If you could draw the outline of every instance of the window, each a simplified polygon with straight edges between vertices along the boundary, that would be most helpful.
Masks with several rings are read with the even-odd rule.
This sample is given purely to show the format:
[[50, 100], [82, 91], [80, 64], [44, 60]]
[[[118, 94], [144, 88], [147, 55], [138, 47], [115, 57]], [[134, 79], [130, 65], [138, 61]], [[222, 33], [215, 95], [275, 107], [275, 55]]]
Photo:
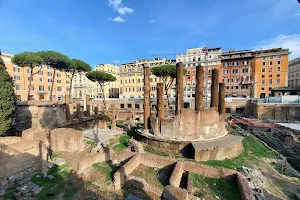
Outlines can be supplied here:
[[228, 74], [228, 71], [230, 70], [224, 70], [224, 74]]
[[28, 77], [28, 81], [30, 81], [30, 78], [33, 82], [33, 77], [31, 78], [32, 77]]
[[273, 65], [273, 61], [270, 61], [270, 65], [272, 66]]
[[39, 86], [39, 91], [44, 91], [44, 86]]
[[277, 74], [277, 77], [280, 77], [280, 74]]
[[20, 76], [19, 75], [15, 75], [14, 78], [14, 80], [20, 80]]
[[265, 78], [265, 75], [262, 75], [262, 78]]
[[270, 66], [269, 71], [270, 72], [272, 72], [272, 68]]
[[272, 84], [272, 79], [269, 79], [269, 84]]
[[43, 71], [39, 71], [38, 75], [39, 73], [39, 75], [43, 75]]
[[238, 64], [238, 62], [234, 62], [234, 66], [237, 66]]
[[28, 68], [27, 71], [27, 73], [31, 74], [31, 68]]
[[273, 59], [273, 56], [270, 56], [270, 59]]
[[248, 65], [248, 61], [244, 61], [244, 63], [243, 61], [244, 65]]
[[187, 70], [187, 74], [190, 74], [190, 70]]
[[61, 79], [60, 81], [58, 78], [57, 83], [61, 83]]
[[265, 72], [266, 71], [265, 68], [262, 68], [262, 72]]
[[265, 84], [265, 80], [263, 78], [261, 81], [261, 84]]
[[132, 83], [134, 83], [134, 79], [132, 79]]
[[261, 90], [264, 90], [264, 87], [262, 87]]
[[13, 69], [14, 72], [20, 72], [20, 68], [18, 66], [14, 66]]
[[39, 82], [43, 82], [43, 78], [39, 78]]
[[52, 72], [48, 72], [48, 74], [47, 72], [48, 76], [52, 76]]
[[66, 84], [70, 84], [70, 81], [66, 81]]
[[190, 76], [188, 76], [187, 79], [190, 80]]
[[238, 73], [238, 69], [233, 69], [233, 74], [234, 74]]
[[267, 57], [262, 57], [262, 60], [265, 60], [266, 58]]
[[48, 91], [52, 90], [51, 89], [51, 86], [48, 86]]
[[227, 67], [228, 65], [227, 61], [226, 63], [225, 61], [224, 66]]
[[262, 62], [262, 65], [265, 66], [266, 64], [266, 62]]
[[248, 73], [248, 68], [245, 68], [243, 69], [242, 70], [243, 73]]
[[140, 83], [140, 79], [137, 79], [137, 83]]
[[272, 87], [267, 88], [269, 89], [270, 92], [272, 89]]
[[150, 78], [150, 82], [153, 82], [153, 78]]
[[57, 91], [62, 91], [62, 87], [58, 86], [60, 87], [57, 87]]
[[20, 85], [15, 85], [16, 90], [20, 90]]
[[280, 72], [281, 70], [281, 68], [279, 67], [277, 67], [277, 72]]
[[61, 77], [61, 74], [59, 73], [57, 73], [57, 77]]
[[272, 77], [272, 75], [269, 75], [269, 77]]
[[280, 84], [280, 79], [277, 79], [276, 82], [278, 84]]
[[52, 79], [48, 79], [48, 83], [52, 82]]
[[278, 57], [280, 60], [281, 56], [282, 55], [277, 55], [277, 59]]

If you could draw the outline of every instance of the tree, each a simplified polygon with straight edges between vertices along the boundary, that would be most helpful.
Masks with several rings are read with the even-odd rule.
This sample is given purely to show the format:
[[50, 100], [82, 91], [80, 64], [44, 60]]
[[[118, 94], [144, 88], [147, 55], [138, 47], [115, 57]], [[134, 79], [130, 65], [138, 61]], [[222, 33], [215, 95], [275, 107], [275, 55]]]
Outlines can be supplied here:
[[30, 77], [28, 87], [28, 91], [27, 100], [30, 100], [30, 94], [33, 77], [35, 74], [40, 73], [38, 72], [42, 70], [42, 66], [37, 72], [33, 73], [34, 68], [41, 65], [43, 63], [43, 59], [36, 53], [32, 52], [21, 52], [23, 53], [16, 54], [12, 59], [12, 63], [17, 65], [21, 67], [28, 67], [31, 69], [30, 72]]
[[1, 57], [0, 60], [0, 86], [1, 84], [0, 91], [0, 135], [4, 134], [10, 127], [14, 119], [15, 110], [16, 106], [16, 98], [14, 92], [13, 80], [12, 79], [7, 72], [4, 63], [4, 62]]
[[110, 74], [106, 73], [102, 71], [93, 71], [86, 73], [86, 77], [90, 80], [94, 82], [98, 82], [100, 86], [104, 107], [106, 110], [106, 102], [104, 93], [104, 89], [105, 83], [116, 81], [116, 77]]
[[[165, 94], [167, 97], [167, 102], [168, 104], [167, 108], [169, 112], [170, 107], [170, 103], [168, 90], [170, 89], [173, 84], [174, 80], [176, 77], [176, 65], [168, 64], [164, 64], [166, 65], [162, 65], [155, 67], [152, 68], [152, 73], [156, 76], [162, 79], [164, 83]], [[184, 70], [184, 74], [186, 74], [186, 70]]]
[[65, 70], [68, 68], [69, 64], [69, 58], [65, 55], [55, 51], [41, 51], [36, 53], [41, 56], [44, 64], [53, 68], [52, 85], [51, 87], [49, 100], [52, 101], [52, 97], [54, 84], [56, 72], [56, 70]]
[[[76, 59], [71, 59], [69, 65], [70, 66], [66, 69], [65, 70], [66, 74], [70, 79], [70, 93], [69, 97], [71, 102], [72, 96], [71, 98], [72, 86], [72, 81], [75, 74], [75, 73], [80, 72], [88, 72], [92, 70], [91, 66], [83, 61]], [[66, 73], [70, 73], [71, 76], [70, 76]]]

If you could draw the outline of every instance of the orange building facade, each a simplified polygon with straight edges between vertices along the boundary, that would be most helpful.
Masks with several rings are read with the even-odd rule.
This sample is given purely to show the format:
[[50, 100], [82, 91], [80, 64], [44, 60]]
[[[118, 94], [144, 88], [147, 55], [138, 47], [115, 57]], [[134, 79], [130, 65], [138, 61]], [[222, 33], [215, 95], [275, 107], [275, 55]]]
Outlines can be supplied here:
[[[11, 59], [14, 55], [1, 52], [0, 56], [4, 61], [6, 69], [9, 74], [13, 79], [14, 83], [14, 88], [18, 101], [27, 101], [28, 90], [28, 86], [30, 78], [30, 67], [20, 67], [12, 63]], [[33, 80], [32, 82], [30, 96], [30, 100], [35, 100], [42, 101], [40, 100], [48, 101], [50, 96], [50, 90], [52, 85], [52, 81], [53, 69], [47, 66], [38, 66], [40, 67], [35, 67], [33, 73], [39, 72], [33, 76]], [[57, 69], [54, 83], [54, 87], [52, 97], [53, 95], [53, 100], [62, 100], [63, 96], [69, 93], [70, 81], [68, 77], [65, 72], [59, 71]]]
[[221, 57], [222, 67], [221, 69], [222, 73], [222, 82], [225, 83], [225, 97], [238, 97], [249, 98], [251, 95], [251, 86], [253, 82], [252, 78], [251, 67], [251, 62], [255, 55], [255, 52], [248, 50], [241, 51], [231, 51], [222, 53]]
[[272, 88], [283, 87], [288, 87], [288, 68], [289, 64], [288, 60], [289, 53], [290, 53], [288, 49], [277, 48], [273, 49], [256, 51], [256, 54], [251, 63], [252, 68], [253, 86], [253, 97], [257, 98], [261, 98], [270, 97]]

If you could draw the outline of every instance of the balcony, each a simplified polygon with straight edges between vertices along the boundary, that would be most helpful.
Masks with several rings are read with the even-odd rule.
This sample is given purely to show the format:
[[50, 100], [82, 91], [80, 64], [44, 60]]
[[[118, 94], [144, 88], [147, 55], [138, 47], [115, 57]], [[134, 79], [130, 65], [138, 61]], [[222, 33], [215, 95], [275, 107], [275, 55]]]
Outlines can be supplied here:
[[253, 81], [247, 80], [243, 80], [245, 81], [241, 81], [242, 85], [248, 85], [253, 83]]

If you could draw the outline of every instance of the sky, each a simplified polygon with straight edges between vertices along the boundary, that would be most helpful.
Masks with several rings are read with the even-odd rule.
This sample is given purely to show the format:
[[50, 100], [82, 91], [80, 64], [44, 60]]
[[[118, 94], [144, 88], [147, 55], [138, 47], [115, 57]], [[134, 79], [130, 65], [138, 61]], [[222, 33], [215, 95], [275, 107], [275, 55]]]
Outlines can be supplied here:
[[248, 49], [261, 49], [280, 47], [289, 48], [291, 52], [290, 59], [300, 57], [300, 5], [297, 0], [215, 0], [211, 1], [205, 0], [76, 0], [0, 0], [0, 49], [4, 52], [15, 54], [25, 51], [54, 50], [65, 54], [70, 58], [80, 59], [93, 66], [103, 63], [113, 64], [114, 60], [120, 63], [130, 62], [142, 58], [167, 57], [174, 60], [176, 53], [184, 53], [187, 48], [204, 47], [222, 47], [223, 51], [231, 49], [241, 50]]

